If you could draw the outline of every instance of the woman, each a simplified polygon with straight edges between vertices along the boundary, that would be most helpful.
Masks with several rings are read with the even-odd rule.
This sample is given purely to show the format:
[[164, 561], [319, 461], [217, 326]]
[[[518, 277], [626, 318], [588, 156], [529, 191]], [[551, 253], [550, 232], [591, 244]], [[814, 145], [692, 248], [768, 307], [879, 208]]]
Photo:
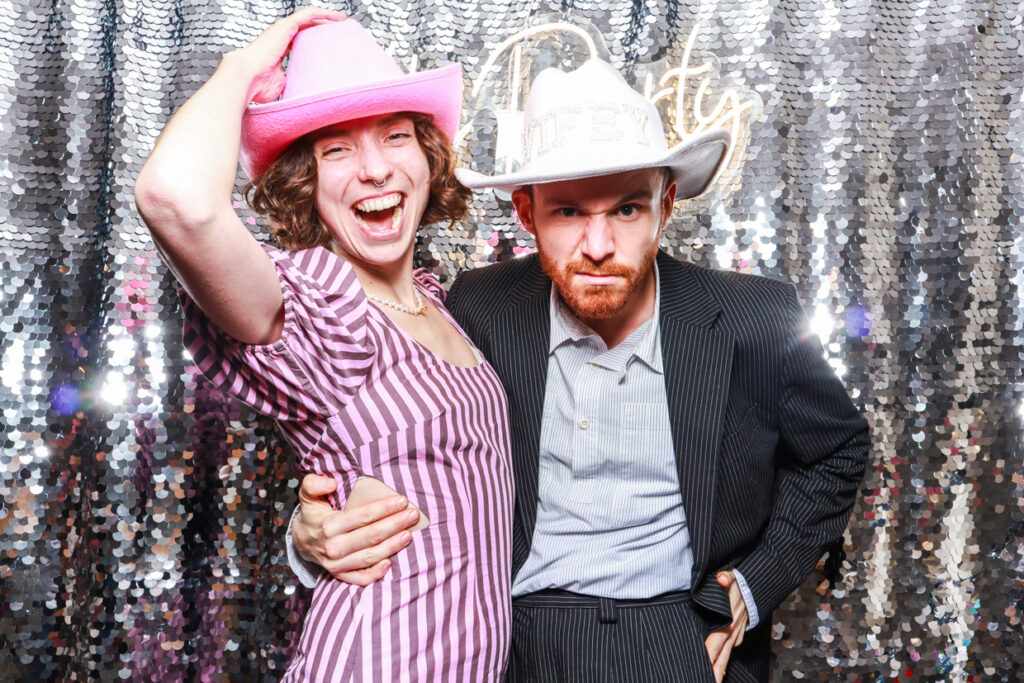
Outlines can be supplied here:
[[[340, 507], [400, 493], [418, 510], [419, 522], [407, 550], [393, 559], [395, 569], [365, 588], [327, 579], [319, 581], [286, 680], [499, 680], [508, 653], [511, 486], [505, 397], [496, 376], [443, 309], [441, 286], [424, 271], [412, 271], [415, 232], [420, 223], [462, 218], [469, 193], [454, 180], [449, 142], [462, 104], [459, 66], [406, 75], [355, 21], [311, 7], [274, 24], [249, 46], [225, 56], [217, 71], [168, 124], [136, 183], [136, 202], [156, 242], [181, 284], [187, 345], [200, 369], [219, 386], [277, 420], [307, 471], [330, 474], [339, 482], [333, 503]], [[275, 240], [289, 251], [257, 243], [232, 210], [232, 193], [238, 156], [253, 180], [247, 193], [254, 208], [269, 215]], [[291, 44], [287, 74], [280, 63]]]

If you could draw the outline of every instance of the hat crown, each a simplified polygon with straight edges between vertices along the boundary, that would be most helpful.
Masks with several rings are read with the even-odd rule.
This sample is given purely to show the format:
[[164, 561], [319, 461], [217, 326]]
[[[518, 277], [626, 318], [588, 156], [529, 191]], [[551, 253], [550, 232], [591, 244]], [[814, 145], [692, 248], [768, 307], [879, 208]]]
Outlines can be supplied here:
[[243, 117], [240, 159], [247, 174], [255, 179], [295, 140], [310, 132], [334, 123], [399, 112], [415, 112], [428, 115], [436, 127], [451, 139], [457, 130], [462, 102], [462, 73], [459, 64], [407, 74], [356, 20], [346, 19], [303, 28], [294, 38], [285, 72], [285, 86], [280, 99], [272, 102], [249, 104]]
[[629, 150], [631, 154], [643, 153], [658, 154], [668, 149], [660, 116], [653, 104], [633, 89], [611, 65], [599, 59], [591, 59], [575, 70], [567, 73], [553, 67], [540, 73], [534, 83], [524, 109], [522, 163], [526, 165], [553, 154], [562, 155], [576, 151], [592, 154], [597, 150]]
[[358, 22], [352, 18], [308, 27], [298, 32], [294, 39], [285, 75], [285, 86], [280, 99], [286, 100], [399, 79], [405, 75], [402, 69]]
[[535, 79], [521, 119], [515, 129], [522, 147], [516, 168], [491, 176], [466, 168], [456, 169], [456, 177], [469, 188], [493, 187], [497, 193], [510, 193], [522, 186], [664, 167], [670, 169], [676, 182], [676, 199], [696, 197], [708, 187], [725, 155], [731, 136], [727, 130], [717, 127], [686, 138], [669, 150], [659, 111], [649, 100], [633, 89], [611, 65], [599, 59], [590, 59], [572, 73], [546, 68]]

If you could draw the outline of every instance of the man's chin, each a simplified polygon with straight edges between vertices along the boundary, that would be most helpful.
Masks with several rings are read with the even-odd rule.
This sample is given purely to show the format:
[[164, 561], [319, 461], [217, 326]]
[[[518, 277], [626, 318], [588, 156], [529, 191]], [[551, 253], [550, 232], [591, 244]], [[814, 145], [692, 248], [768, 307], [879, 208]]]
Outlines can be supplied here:
[[563, 300], [578, 318], [582, 319], [599, 320], [613, 317], [623, 309], [628, 299], [628, 293], [618, 288], [613, 291], [604, 291], [608, 288], [589, 287], [582, 291], [576, 288], [568, 292], [560, 290]]

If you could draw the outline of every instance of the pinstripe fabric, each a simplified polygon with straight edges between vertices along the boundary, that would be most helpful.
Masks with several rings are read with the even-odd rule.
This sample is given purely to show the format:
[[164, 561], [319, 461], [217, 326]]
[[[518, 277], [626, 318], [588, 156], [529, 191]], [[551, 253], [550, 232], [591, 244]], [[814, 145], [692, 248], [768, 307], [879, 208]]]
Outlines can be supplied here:
[[[869, 446], [867, 426], [825, 360], [817, 339], [805, 334], [800, 307], [793, 286], [759, 277], [705, 269], [658, 254], [661, 336], [666, 388], [681, 492], [691, 533], [694, 564], [691, 579], [694, 600], [708, 630], [722, 626], [729, 620], [728, 598], [714, 580], [716, 571], [736, 567], [743, 573], [760, 612], [762, 626], [750, 632], [730, 664], [730, 677], [758, 676], [769, 654], [767, 637], [753, 637], [770, 623], [770, 612], [807, 577], [820, 555], [843, 531], [863, 472]], [[546, 308], [551, 285], [534, 255], [465, 273], [452, 285], [447, 303], [454, 316], [493, 364], [509, 396], [514, 472], [517, 487], [513, 532], [513, 569], [516, 573], [528, 556], [536, 518], [538, 444], [547, 364], [543, 358], [548, 339]]]
[[[714, 677], [704, 643], [705, 624], [696, 612], [688, 592], [673, 601], [663, 601], [653, 604], [624, 606], [620, 603], [611, 609], [614, 621], [602, 621], [599, 607], [562, 604], [557, 596], [538, 600], [516, 599], [513, 603], [513, 647], [507, 683], [591, 683], [602, 681], [641, 683], [660, 683], [671, 681], [690, 683], [713, 683]], [[758, 677], [745, 675], [730, 672], [729, 683], [756, 681]]]
[[[380, 581], [366, 588], [344, 584], [325, 574], [318, 580], [296, 652], [283, 681], [427, 681], [468, 682], [500, 680], [507, 661], [510, 618], [509, 576], [512, 487], [505, 396], [493, 369], [485, 363], [467, 369], [450, 365], [420, 346], [367, 300], [350, 264], [322, 248], [288, 253], [266, 246], [280, 277], [285, 303], [285, 328], [280, 341], [264, 347], [240, 345], [222, 334], [186, 296], [186, 344], [203, 373], [226, 391], [278, 420], [282, 432], [300, 455], [303, 469], [335, 477], [340, 484], [333, 504], [341, 508], [359, 475], [371, 476], [404, 495], [429, 518], [430, 526], [414, 533], [412, 544], [394, 558], [392, 570]], [[440, 309], [444, 293], [437, 282], [419, 270], [416, 284]]]

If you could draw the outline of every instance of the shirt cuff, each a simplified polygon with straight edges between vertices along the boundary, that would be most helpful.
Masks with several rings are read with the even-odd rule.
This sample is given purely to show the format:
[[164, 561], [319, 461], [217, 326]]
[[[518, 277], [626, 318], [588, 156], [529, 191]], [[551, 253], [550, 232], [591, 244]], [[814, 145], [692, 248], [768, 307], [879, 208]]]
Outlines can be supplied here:
[[300, 510], [300, 506], [296, 506], [290, 519], [285, 537], [286, 551], [290, 568], [305, 588], [314, 588], [320, 574], [324, 571], [321, 566], [313, 562], [307, 561], [301, 557], [295, 549], [292, 534], [294, 521]]
[[[738, 569], [733, 569], [732, 571], [741, 591], [745, 604], [748, 615], [748, 624], [746, 630], [750, 630], [756, 627], [759, 622], [759, 616], [754, 599], [746, 580]], [[289, 540], [290, 538], [290, 530], [289, 532]]]

